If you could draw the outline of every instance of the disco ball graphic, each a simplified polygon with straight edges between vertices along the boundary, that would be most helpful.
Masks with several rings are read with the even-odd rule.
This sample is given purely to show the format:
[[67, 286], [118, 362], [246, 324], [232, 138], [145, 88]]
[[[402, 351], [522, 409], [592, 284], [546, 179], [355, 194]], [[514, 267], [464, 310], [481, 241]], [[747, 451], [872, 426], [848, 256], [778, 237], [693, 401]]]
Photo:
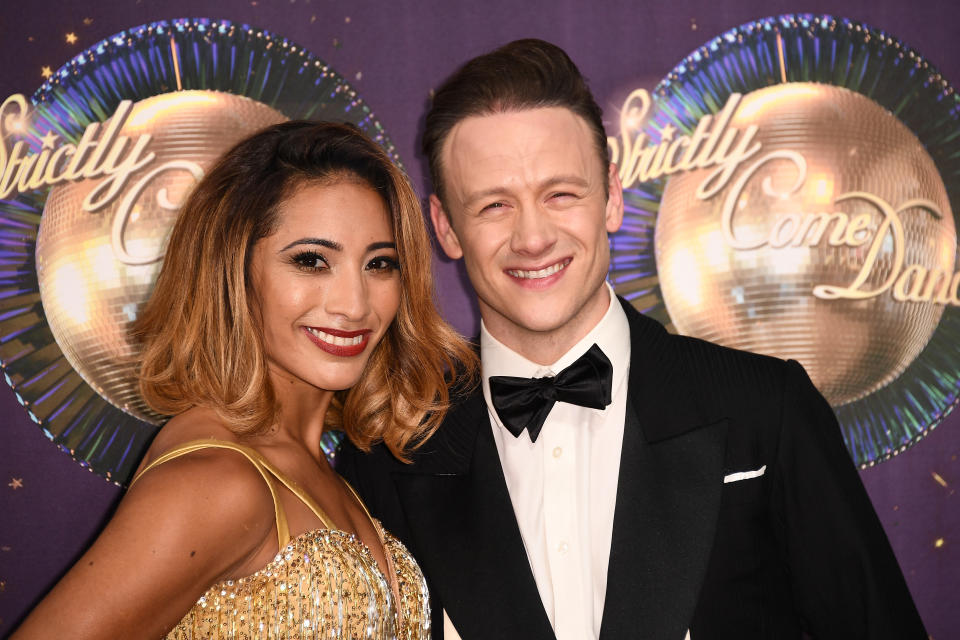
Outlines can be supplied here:
[[[165, 418], [152, 411], [139, 396], [134, 361], [136, 349], [127, 332], [151, 293], [160, 269], [165, 243], [187, 194], [219, 156], [245, 137], [262, 128], [286, 120], [282, 114], [264, 104], [242, 96], [210, 91], [180, 91], [152, 97], [135, 103], [119, 133], [132, 141], [149, 134], [148, 150], [155, 158], [130, 176], [125, 191], [91, 214], [83, 206], [85, 199], [97, 203], [97, 189], [103, 189], [110, 176], [54, 185], [46, 200], [37, 237], [36, 262], [40, 294], [49, 327], [69, 364], [98, 394], [117, 407], [142, 420], [158, 425]], [[190, 295], [189, 284], [184, 283], [184, 295]], [[101, 127], [108, 129], [112, 118]]]
[[[944, 280], [957, 270], [956, 226], [960, 203], [960, 102], [953, 88], [924, 57], [889, 34], [853, 21], [829, 16], [787, 15], [751, 22], [719, 35], [689, 55], [652, 91], [648, 120], [635, 125], [651, 146], [682, 136], [692, 138], [704, 117], [718, 118], [733, 94], [743, 95], [731, 130], [756, 124], [761, 150], [736, 169], [726, 186], [712, 198], [697, 198], [695, 191], [711, 170], [694, 169], [624, 184], [625, 214], [623, 228], [612, 237], [610, 280], [619, 294], [675, 332], [688, 333], [741, 348], [799, 360], [835, 409], [846, 445], [858, 466], [869, 467], [906, 450], [939, 424], [960, 400], [960, 306], [908, 299], [934, 291], [927, 299], [950, 294]], [[849, 233], [832, 237], [840, 221], [830, 222], [818, 243], [796, 238], [805, 227], [814, 237], [820, 223], [808, 214], [831, 214], [844, 212]], [[855, 300], [813, 294], [818, 287], [844, 288], [856, 284], [864, 292], [890, 285], [881, 295]], [[903, 225], [874, 246], [884, 207], [894, 212]], [[718, 206], [733, 190], [731, 223], [725, 232]], [[624, 129], [612, 146], [623, 171], [628, 140]], [[770, 151], [780, 155], [745, 178], [753, 163]], [[858, 269], [872, 259], [872, 268], [858, 281]], [[804, 159], [802, 182], [799, 167], [788, 151]], [[942, 274], [923, 280], [925, 272]]]
[[[382, 146], [395, 163], [400, 163], [394, 146], [373, 113], [344, 79], [321, 60], [297, 44], [259, 28], [223, 20], [181, 19], [151, 23], [123, 31], [94, 45], [65, 64], [31, 97], [28, 115], [9, 108], [4, 125], [25, 145], [24, 154], [67, 162], [56, 150], [65, 145], [79, 146], [89, 125], [95, 125], [101, 137], [126, 100], [133, 105], [118, 136], [127, 137], [126, 146], [98, 157], [98, 167], [121, 162], [140, 138], [146, 142], [143, 154], [155, 153], [149, 164], [131, 174], [113, 199], [102, 197], [110, 190], [108, 174], [94, 172], [45, 187], [25, 188], [0, 204], [0, 368], [29, 417], [60, 447], [84, 467], [119, 485], [127, 482], [163, 417], [154, 415], [137, 396], [129, 364], [131, 346], [124, 332], [152, 287], [167, 233], [185, 193], [218, 154], [255, 129], [287, 118], [351, 122]], [[325, 434], [324, 451], [332, 458], [341, 434]]]
[[[953, 274], [957, 239], [947, 194], [935, 165], [916, 137], [898, 120], [869, 99], [847, 89], [812, 83], [790, 83], [757, 90], [744, 97], [729, 124], [732, 129], [758, 125], [759, 151], [740, 168], [739, 179], [708, 199], [698, 198], [696, 192], [714, 170], [705, 168], [669, 176], [660, 205], [655, 234], [657, 265], [664, 300], [677, 331], [736, 348], [799, 360], [831, 405], [838, 406], [863, 398], [897, 378], [925, 347], [941, 319], [944, 305], [895, 299], [895, 280], [903, 277], [907, 265], [920, 265], [926, 272]], [[894, 208], [919, 199], [932, 204], [931, 210], [913, 206], [896, 215], [903, 233], [895, 233], [875, 201], [849, 195], [860, 192]], [[846, 289], [863, 280], [849, 295], [879, 294], [861, 299], [823, 299], [810, 294], [823, 285]], [[918, 276], [900, 285], [923, 282]]]

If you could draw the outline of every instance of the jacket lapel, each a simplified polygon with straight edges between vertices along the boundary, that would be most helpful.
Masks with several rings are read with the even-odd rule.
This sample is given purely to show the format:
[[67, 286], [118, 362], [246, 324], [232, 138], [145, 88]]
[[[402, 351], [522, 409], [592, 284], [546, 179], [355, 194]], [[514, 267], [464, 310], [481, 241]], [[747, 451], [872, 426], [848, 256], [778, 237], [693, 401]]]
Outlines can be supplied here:
[[[630, 323], [632, 356], [625, 427], [600, 640], [683, 638], [693, 615], [713, 541], [722, 487], [727, 421], [699, 406], [688, 394], [691, 363], [681, 361], [663, 327], [622, 301]], [[416, 455], [415, 464], [395, 472], [395, 480], [421, 565], [431, 580], [430, 587], [462, 637], [554, 639], [531, 572], [497, 454], [482, 393], [478, 389], [453, 407], [441, 428]]]
[[399, 471], [395, 473], [396, 484], [418, 552], [417, 558], [431, 579], [431, 586], [453, 624], [463, 637], [553, 639], [554, 635], [545, 612], [529, 565], [499, 461], [482, 393], [477, 390], [450, 412], [443, 427], [426, 446], [431, 449], [419, 455], [413, 472]]
[[631, 328], [631, 366], [626, 417], [602, 626], [600, 640], [648, 638], [681, 640], [691, 621], [713, 541], [721, 495], [727, 422], [701, 409], [688, 393], [690, 378], [685, 364], [670, 347], [671, 338], [659, 324], [646, 318], [624, 303]]

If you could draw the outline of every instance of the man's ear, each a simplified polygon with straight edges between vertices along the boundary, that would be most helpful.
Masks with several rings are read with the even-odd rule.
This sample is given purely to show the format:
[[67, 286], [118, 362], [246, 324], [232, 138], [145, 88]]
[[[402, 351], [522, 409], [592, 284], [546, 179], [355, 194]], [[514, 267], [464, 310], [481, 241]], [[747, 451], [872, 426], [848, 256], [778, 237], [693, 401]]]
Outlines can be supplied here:
[[430, 210], [430, 217], [438, 240], [442, 248], [447, 256], [452, 259], [458, 259], [463, 256], [463, 252], [456, 234], [451, 224], [449, 214], [445, 211], [443, 206], [436, 194], [431, 194], [429, 198]]
[[624, 209], [622, 186], [619, 176], [619, 171], [616, 163], [610, 163], [608, 170], [608, 197], [605, 214], [606, 229], [608, 233], [614, 233], [619, 229], [623, 221]]

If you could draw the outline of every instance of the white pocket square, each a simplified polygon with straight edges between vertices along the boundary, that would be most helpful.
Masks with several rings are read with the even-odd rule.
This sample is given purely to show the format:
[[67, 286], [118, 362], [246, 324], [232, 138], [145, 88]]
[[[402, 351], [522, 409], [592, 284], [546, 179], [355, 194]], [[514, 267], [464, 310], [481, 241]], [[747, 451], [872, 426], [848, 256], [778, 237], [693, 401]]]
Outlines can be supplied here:
[[760, 477], [766, 472], [766, 464], [758, 469], [754, 470], [737, 472], [729, 474], [724, 477], [724, 483], [730, 483], [748, 479]]

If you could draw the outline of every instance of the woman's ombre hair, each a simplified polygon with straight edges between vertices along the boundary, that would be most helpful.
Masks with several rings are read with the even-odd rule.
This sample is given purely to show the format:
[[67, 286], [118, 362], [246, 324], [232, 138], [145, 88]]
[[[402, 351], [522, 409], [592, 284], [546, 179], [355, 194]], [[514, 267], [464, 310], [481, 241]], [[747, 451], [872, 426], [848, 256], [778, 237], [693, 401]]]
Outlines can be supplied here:
[[361, 450], [382, 440], [400, 460], [435, 431], [449, 404], [448, 387], [474, 383], [478, 361], [472, 349], [440, 316], [432, 299], [431, 249], [419, 200], [403, 173], [394, 166], [384, 151], [350, 124], [293, 121], [271, 126], [249, 137], [228, 151], [192, 191], [172, 231], [154, 292], [131, 331], [142, 349], [138, 364], [140, 390], [147, 404], [160, 414], [173, 415], [195, 406], [210, 407], [238, 435], [262, 434], [278, 420], [279, 408], [268, 374], [265, 347], [249, 268], [254, 244], [276, 231], [280, 204], [302, 185], [359, 181], [379, 193], [389, 210], [400, 263], [401, 295], [397, 316], [372, 354], [360, 380], [352, 388], [336, 393], [324, 420], [330, 428], [341, 428]]

